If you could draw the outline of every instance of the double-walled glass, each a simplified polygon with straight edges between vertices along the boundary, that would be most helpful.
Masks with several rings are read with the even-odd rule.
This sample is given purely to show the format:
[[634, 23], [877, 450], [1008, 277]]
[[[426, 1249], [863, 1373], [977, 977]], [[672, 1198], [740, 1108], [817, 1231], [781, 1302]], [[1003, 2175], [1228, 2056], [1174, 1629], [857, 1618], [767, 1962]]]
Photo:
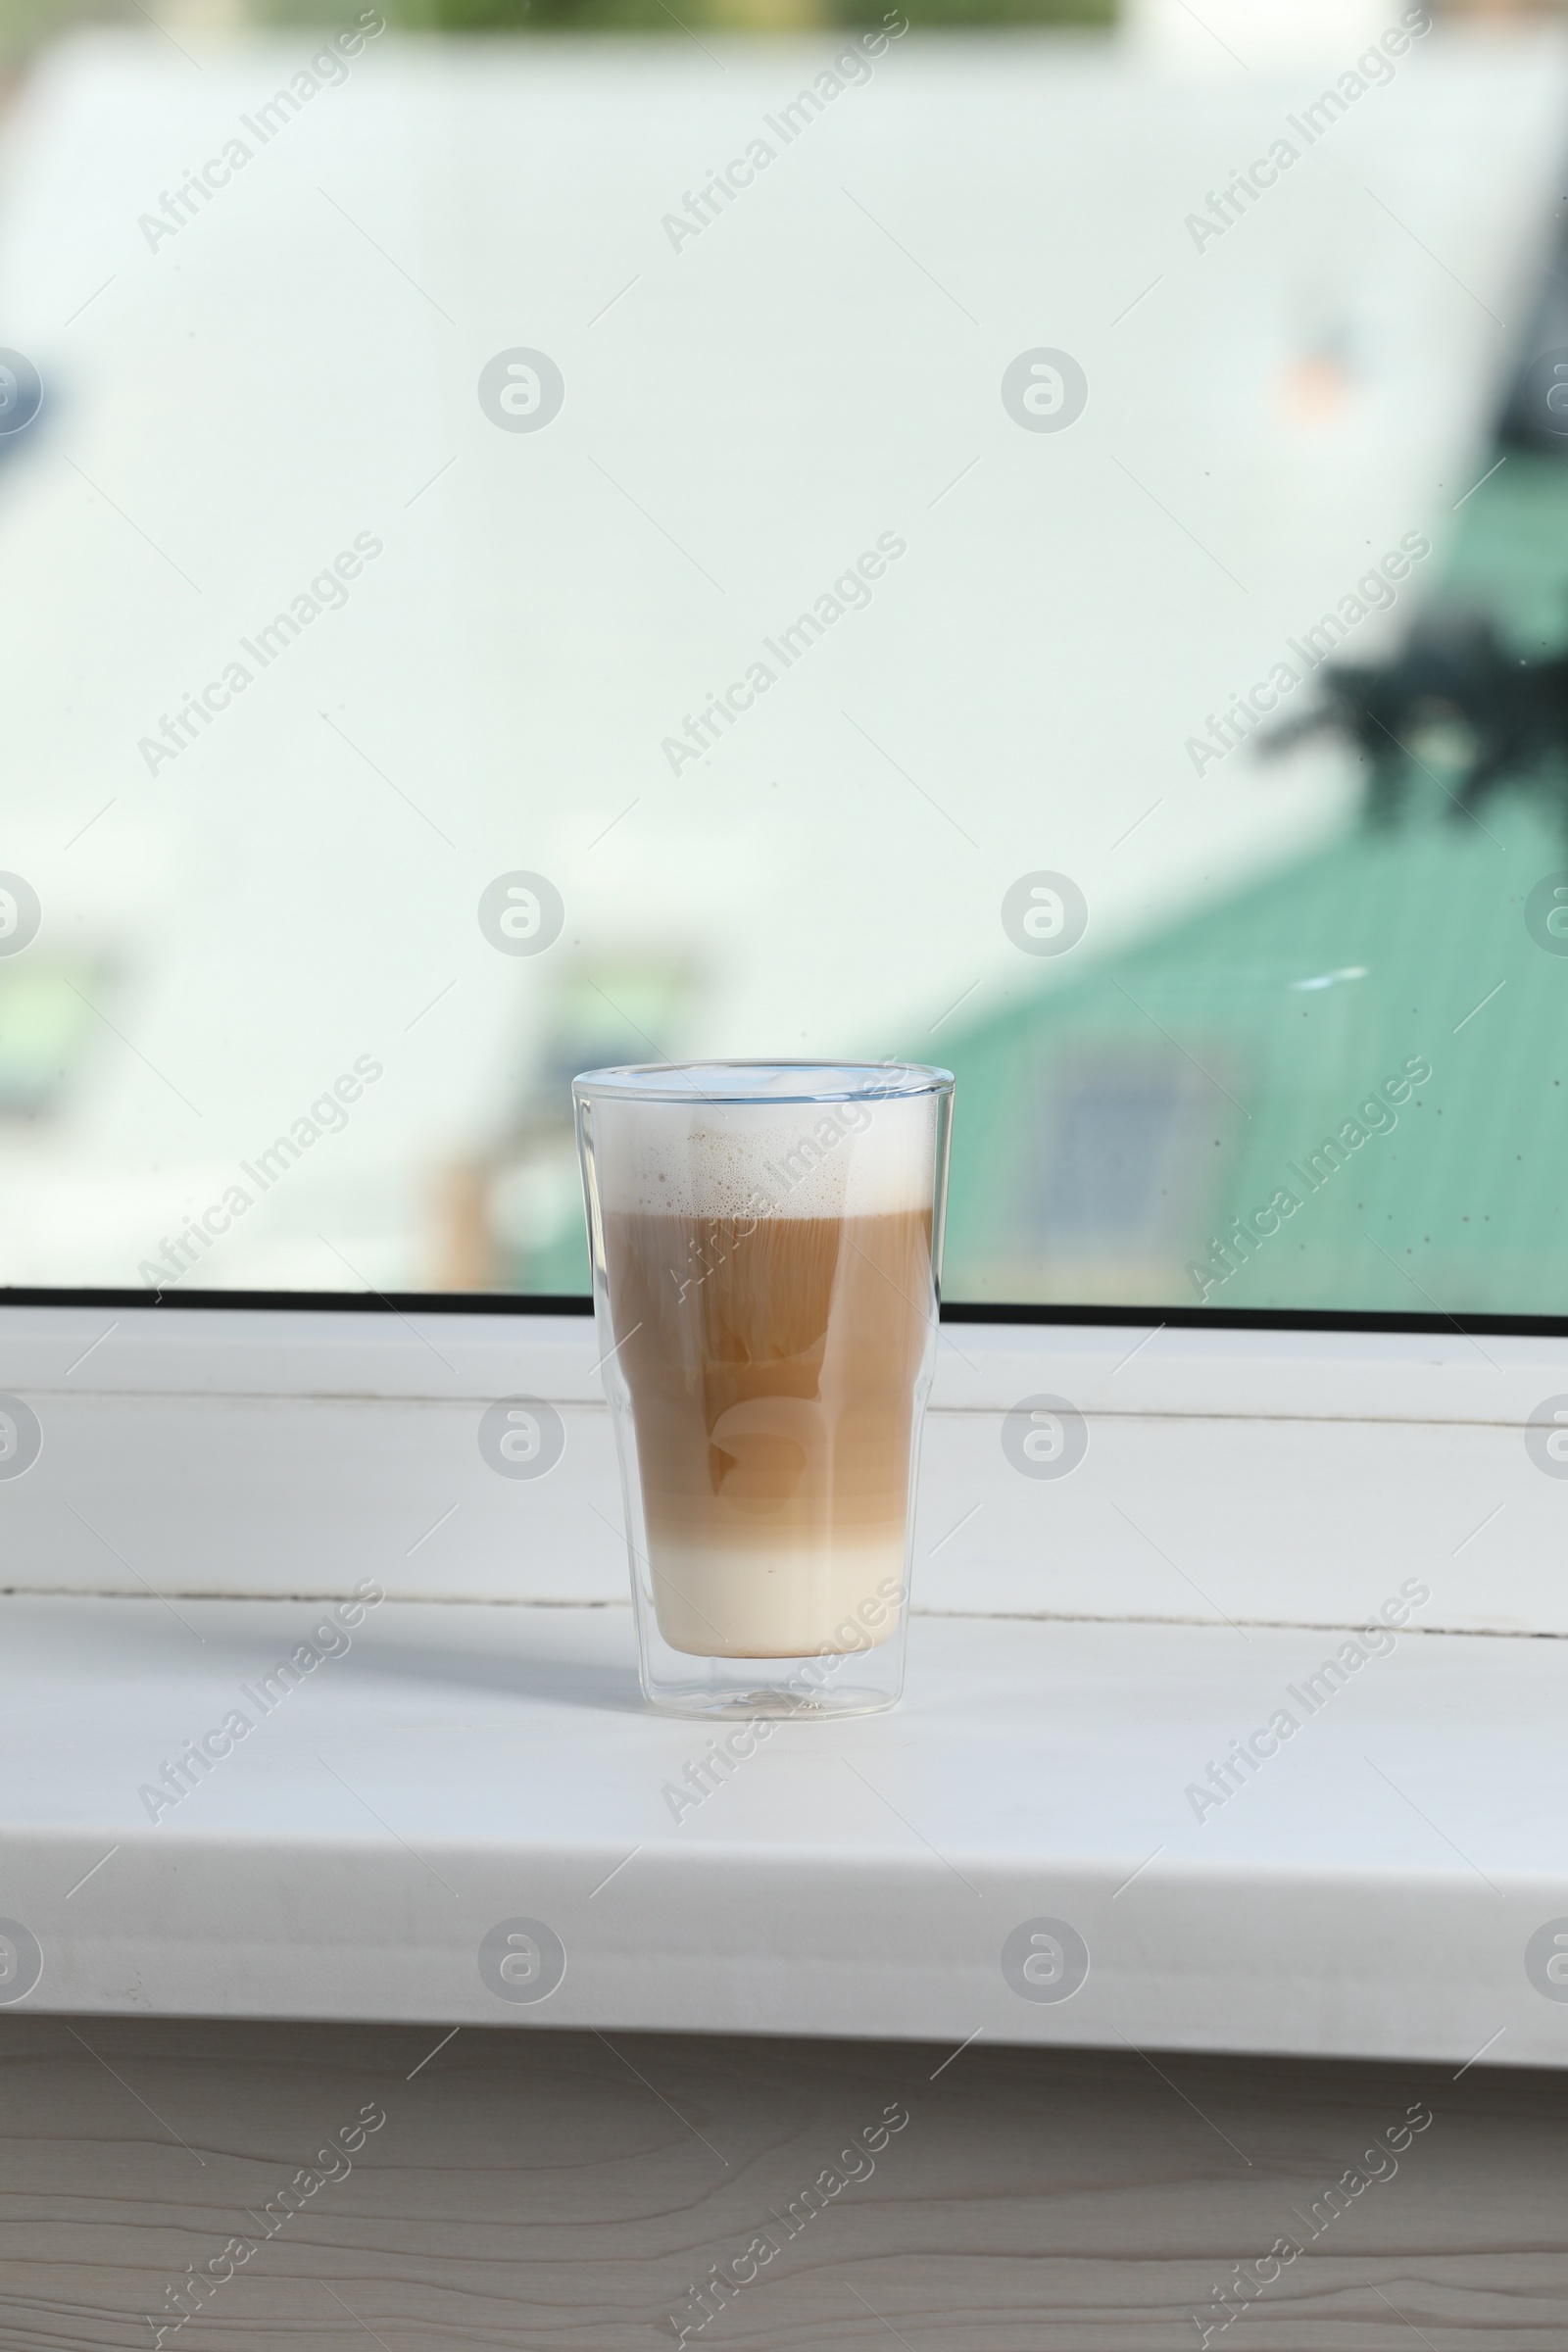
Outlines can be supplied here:
[[751, 1716], [851, 1714], [892, 1706], [902, 1692], [919, 1432], [934, 1362], [952, 1093], [950, 1073], [912, 1065], [706, 1062], [598, 1070], [573, 1082], [603, 1371], [617, 1436], [644, 1690], [653, 1704], [683, 1713]]

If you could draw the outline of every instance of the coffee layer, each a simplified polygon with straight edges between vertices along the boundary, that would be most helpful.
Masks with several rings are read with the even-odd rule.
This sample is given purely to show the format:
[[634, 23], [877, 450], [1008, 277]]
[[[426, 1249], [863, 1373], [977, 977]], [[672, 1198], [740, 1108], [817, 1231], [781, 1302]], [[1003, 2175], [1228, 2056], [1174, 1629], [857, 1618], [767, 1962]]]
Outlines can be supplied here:
[[629, 1390], [661, 1630], [674, 1646], [699, 1654], [771, 1657], [834, 1646], [835, 1630], [891, 1570], [903, 1579], [917, 1383], [927, 1360], [933, 1306], [928, 1208], [868, 1217], [730, 1219], [609, 1213], [604, 1224], [612, 1325], [619, 1342], [611, 1373]]

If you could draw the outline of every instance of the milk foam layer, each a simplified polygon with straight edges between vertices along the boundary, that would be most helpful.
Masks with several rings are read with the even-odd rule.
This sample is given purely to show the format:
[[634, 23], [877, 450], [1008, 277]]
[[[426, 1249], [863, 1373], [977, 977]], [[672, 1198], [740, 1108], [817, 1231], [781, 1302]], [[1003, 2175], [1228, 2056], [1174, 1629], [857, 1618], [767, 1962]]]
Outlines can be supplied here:
[[599, 1198], [605, 1212], [712, 1218], [878, 1216], [930, 1207], [934, 1190], [938, 1097], [930, 1092], [871, 1101], [853, 1099], [808, 1102], [638, 1102], [600, 1097], [591, 1102], [591, 1133]]

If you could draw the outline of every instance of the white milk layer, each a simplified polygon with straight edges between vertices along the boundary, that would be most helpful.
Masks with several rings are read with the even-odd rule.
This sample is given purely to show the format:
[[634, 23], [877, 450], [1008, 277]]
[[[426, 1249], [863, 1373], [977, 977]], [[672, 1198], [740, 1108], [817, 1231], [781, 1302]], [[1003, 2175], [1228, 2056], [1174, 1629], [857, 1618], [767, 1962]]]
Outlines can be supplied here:
[[673, 1648], [691, 1655], [759, 1658], [794, 1657], [863, 1650], [888, 1639], [897, 1627], [906, 1567], [906, 1542], [902, 1532], [874, 1542], [746, 1550], [673, 1544], [651, 1537], [649, 1546], [656, 1611], [661, 1634]]
[[594, 1161], [600, 1201], [605, 1212], [711, 1218], [877, 1216], [931, 1207], [934, 1193], [937, 1097], [927, 1094], [868, 1101], [720, 1103], [663, 1100], [645, 1102], [599, 1098], [591, 1111]]

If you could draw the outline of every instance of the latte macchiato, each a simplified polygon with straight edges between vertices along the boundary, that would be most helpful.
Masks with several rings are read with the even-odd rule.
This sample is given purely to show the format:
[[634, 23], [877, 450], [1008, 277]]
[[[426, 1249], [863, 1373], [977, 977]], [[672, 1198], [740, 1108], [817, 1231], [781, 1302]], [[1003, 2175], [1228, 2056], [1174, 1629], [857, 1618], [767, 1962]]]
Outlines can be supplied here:
[[769, 1104], [595, 1101], [592, 1147], [616, 1375], [627, 1390], [658, 1631], [672, 1649], [695, 1657], [766, 1659], [861, 1650], [886, 1639], [902, 1616], [915, 1432], [934, 1326], [932, 1229], [938, 1109], [930, 1093], [890, 1099]]

